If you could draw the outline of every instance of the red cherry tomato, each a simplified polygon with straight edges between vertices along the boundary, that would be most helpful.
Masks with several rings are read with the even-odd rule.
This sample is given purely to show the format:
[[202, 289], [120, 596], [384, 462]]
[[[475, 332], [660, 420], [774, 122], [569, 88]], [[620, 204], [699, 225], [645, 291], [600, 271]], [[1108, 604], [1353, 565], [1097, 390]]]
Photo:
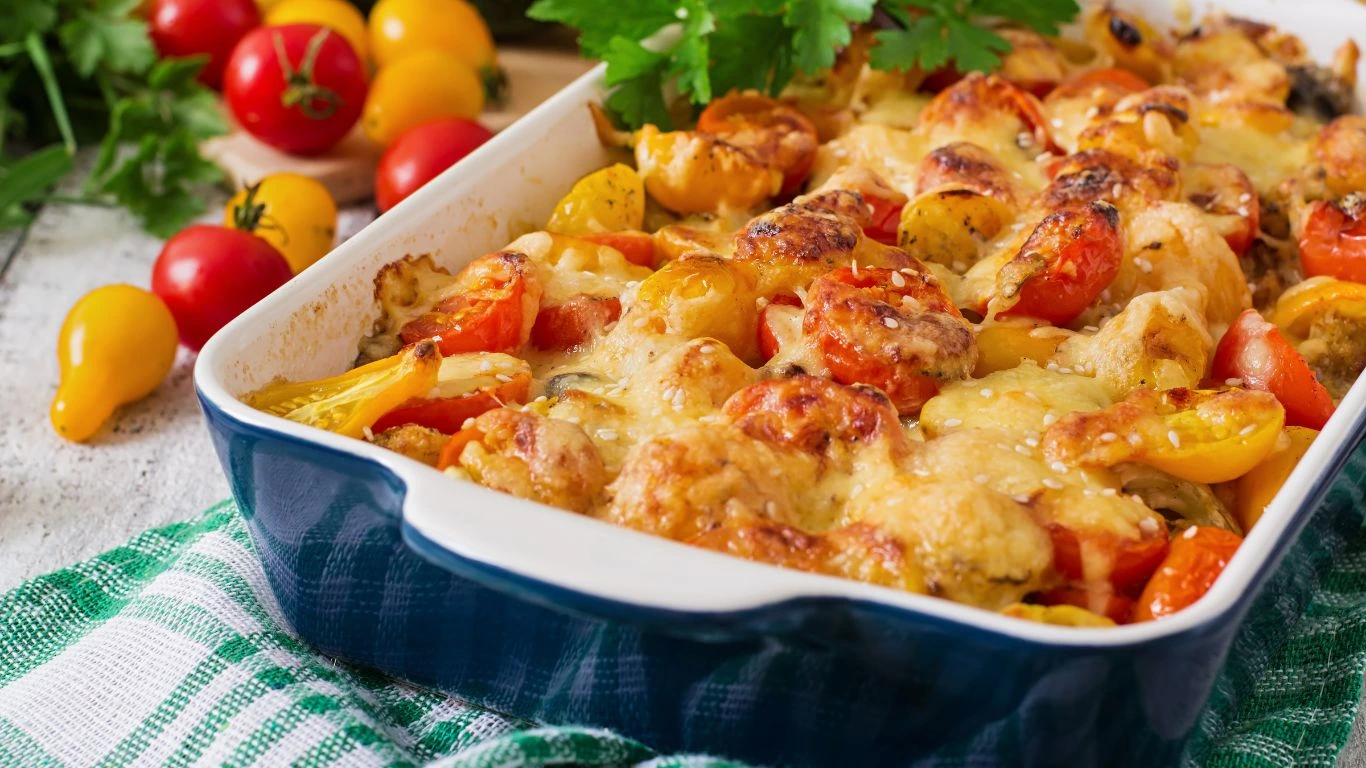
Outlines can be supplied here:
[[183, 345], [197, 351], [220, 328], [290, 279], [293, 273], [284, 257], [265, 240], [244, 231], [213, 225], [194, 225], [183, 230], [166, 242], [153, 267], [152, 289], [166, 304], [175, 318]]
[[1117, 275], [1123, 255], [1123, 239], [1119, 231], [1119, 218], [1115, 207], [1097, 200], [1085, 207], [1061, 210], [1045, 217], [1022, 246], [1017, 256], [1001, 268], [997, 276], [997, 296], [1018, 296], [1018, 301], [1000, 314], [1004, 316], [1025, 316], [1037, 318], [1059, 326], [1068, 324], [1090, 305]]
[[653, 267], [655, 263], [655, 246], [654, 237], [648, 233], [636, 231], [613, 232], [582, 235], [578, 238], [613, 248], [622, 254], [628, 262], [640, 266]]
[[565, 351], [581, 347], [601, 333], [605, 326], [619, 319], [621, 312], [621, 303], [616, 297], [598, 297], [580, 294], [554, 306], [543, 307], [537, 316], [531, 332], [530, 342], [539, 349], [551, 351]]
[[1087, 530], [1078, 531], [1058, 524], [1050, 524], [1049, 531], [1054, 549], [1054, 568], [1072, 583], [1082, 581], [1086, 576], [1083, 564], [1088, 558], [1109, 563], [1109, 583], [1117, 593], [1135, 590], [1156, 570], [1168, 552], [1168, 536], [1164, 525], [1152, 534], [1134, 538], [1126, 538], [1109, 531]]
[[1317, 201], [1311, 204], [1299, 242], [1302, 267], [1307, 276], [1329, 276], [1353, 282], [1366, 283], [1366, 209], [1366, 204], [1350, 205], [1345, 208], [1326, 201]]
[[865, 235], [871, 239], [887, 245], [898, 245], [898, 230], [905, 201], [898, 202], [871, 195], [865, 195], [865, 200], [872, 208], [870, 223], [864, 227]]
[[1102, 68], [1084, 71], [1066, 81], [1054, 90], [1058, 97], [1091, 96], [1097, 89], [1111, 91], [1121, 95], [1147, 90], [1152, 86], [1140, 77], [1127, 70], [1116, 68]]
[[779, 353], [785, 344], [794, 343], [800, 338], [803, 314], [799, 301], [795, 306], [787, 302], [784, 297], [776, 297], [774, 301], [761, 310], [757, 331], [759, 349], [764, 359], [769, 360]]
[[1169, 553], [1146, 586], [1139, 599], [1134, 615], [1134, 621], [1145, 621], [1163, 618], [1189, 606], [1206, 594], [1236, 552], [1242, 541], [1241, 537], [1228, 531], [1208, 526], [1191, 527], [1172, 540]]
[[799, 191], [813, 167], [819, 140], [815, 125], [801, 112], [792, 106], [755, 92], [733, 92], [711, 102], [698, 116], [697, 129], [720, 137], [729, 143], [746, 149], [766, 164], [779, 170], [783, 175], [782, 195], [791, 195]]
[[531, 330], [529, 320], [533, 320], [539, 309], [541, 289], [530, 261], [523, 255], [515, 252], [505, 251], [478, 257], [459, 273], [450, 293], [427, 312], [403, 326], [399, 336], [406, 345], [423, 339], [439, 337], [439, 349], [444, 356], [466, 352], [513, 352], [526, 342]]
[[198, 75], [200, 81], [216, 90], [221, 86], [225, 69], [235, 46], [247, 33], [261, 25], [261, 15], [253, 0], [156, 0], [148, 19], [150, 36], [161, 57], [184, 57], [207, 54], [208, 61]]
[[375, 184], [377, 205], [380, 212], [387, 211], [439, 174], [465, 157], [494, 136], [489, 130], [475, 121], [459, 118], [447, 118], [424, 123], [404, 133], [385, 151], [377, 167]]
[[478, 416], [487, 411], [512, 403], [524, 403], [528, 399], [531, 382], [530, 376], [521, 374], [512, 377], [510, 381], [454, 397], [415, 400], [407, 402], [381, 417], [372, 427], [372, 431], [377, 433], [394, 427], [411, 424], [427, 427], [448, 434], [455, 434], [461, 430], [466, 420]]
[[302, 155], [319, 154], [333, 147], [347, 135], [361, 114], [368, 88], [365, 67], [349, 43], [334, 31], [313, 23], [259, 28], [242, 38], [232, 52], [224, 79], [224, 95], [237, 121], [255, 138], [286, 153]]
[[1218, 382], [1232, 378], [1241, 379], [1244, 387], [1273, 393], [1285, 409], [1287, 425], [1321, 430], [1335, 409], [1331, 397], [1300, 354], [1275, 325], [1267, 321], [1253, 308], [1243, 312], [1220, 340], [1212, 362], [1211, 375]]

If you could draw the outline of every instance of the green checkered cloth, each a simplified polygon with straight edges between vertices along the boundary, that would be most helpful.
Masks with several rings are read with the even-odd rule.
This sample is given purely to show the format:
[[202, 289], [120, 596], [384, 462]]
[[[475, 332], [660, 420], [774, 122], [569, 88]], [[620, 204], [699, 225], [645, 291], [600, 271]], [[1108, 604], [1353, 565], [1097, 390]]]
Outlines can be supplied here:
[[[193, 520], [152, 530], [103, 555], [31, 581], [0, 597], [0, 766], [170, 765], [297, 766], [387, 765], [494, 766], [590, 765], [709, 766], [734, 765], [718, 758], [658, 755], [646, 745], [593, 728], [544, 728], [322, 657], [290, 634], [256, 559], [242, 519], [232, 503], [222, 503]], [[1186, 760], [1192, 766], [1331, 766], [1351, 731], [1366, 662], [1366, 532], [1357, 530], [1324, 534], [1296, 577], [1318, 580], [1309, 606], [1258, 607], [1239, 639]], [[1349, 490], [1350, 503], [1360, 507], [1360, 492]]]

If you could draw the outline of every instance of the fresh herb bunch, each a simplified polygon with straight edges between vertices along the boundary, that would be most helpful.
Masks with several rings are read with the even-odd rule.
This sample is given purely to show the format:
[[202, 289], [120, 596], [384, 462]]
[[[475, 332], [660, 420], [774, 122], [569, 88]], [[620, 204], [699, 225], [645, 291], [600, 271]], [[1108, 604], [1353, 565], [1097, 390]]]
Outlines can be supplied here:
[[10, 0], [0, 32], [0, 230], [27, 225], [37, 204], [56, 200], [49, 191], [71, 168], [76, 147], [99, 144], [98, 158], [80, 195], [60, 201], [126, 207], [154, 234], [167, 237], [204, 209], [193, 193], [192, 185], [220, 180], [221, 171], [198, 153], [198, 141], [227, 130], [214, 95], [195, 81], [202, 59], [158, 59], [145, 22], [133, 16], [139, 0]]
[[881, 70], [935, 69], [950, 64], [962, 71], [989, 70], [1000, 64], [1000, 54], [1010, 49], [1008, 41], [976, 22], [995, 19], [1021, 24], [1044, 34], [1057, 34], [1060, 25], [1073, 19], [1080, 10], [1076, 0], [537, 0], [527, 14], [537, 20], [559, 22], [579, 29], [582, 54], [607, 62], [606, 81], [613, 89], [606, 106], [631, 128], [650, 123], [668, 127], [671, 122], [665, 93], [667, 85], [699, 106], [732, 89], [757, 89], [775, 95], [797, 74], [814, 75], [832, 66], [839, 51], [851, 42], [851, 26], [868, 22], [877, 11], [891, 23], [875, 34], [876, 44], [870, 52], [870, 65]]

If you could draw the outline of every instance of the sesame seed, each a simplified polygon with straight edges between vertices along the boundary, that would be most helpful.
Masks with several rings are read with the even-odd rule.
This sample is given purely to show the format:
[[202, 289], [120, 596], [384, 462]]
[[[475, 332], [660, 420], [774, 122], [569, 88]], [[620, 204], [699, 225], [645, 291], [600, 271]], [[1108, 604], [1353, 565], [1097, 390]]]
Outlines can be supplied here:
[[1025, 397], [1029, 399], [1037, 402], [1041, 401], [1039, 397], [1035, 392], [1031, 391], [1025, 391]]
[[857, 260], [853, 259], [851, 262], [851, 271], [853, 276], [856, 277], [858, 276], [858, 267]]
[[771, 499], [765, 501], [765, 513], [770, 517], [776, 516], [777, 512], [777, 504]]
[[985, 484], [988, 481], [989, 477], [986, 473], [980, 473], [975, 475], [973, 479], [976, 484], [981, 485]]
[[1083, 331], [1087, 333], [1095, 333], [1099, 330], [1098, 326], [1092, 325], [1087, 325], [1083, 327]]
[[946, 419], [943, 423], [945, 427], [950, 428], [958, 427], [963, 423], [961, 419], [955, 418], [949, 418], [951, 419]]
[[994, 396], [994, 392], [991, 388], [987, 387], [981, 389], [979, 393], [982, 397], [987, 398]]
[[898, 287], [904, 287], [906, 283], [905, 277], [899, 272], [893, 272], [890, 279], [893, 286]]
[[373, 441], [374, 437], [374, 434], [372, 430], [369, 426], [362, 427], [362, 432], [366, 441]]
[[756, 308], [760, 309], [764, 308], [770, 303], [768, 298], [762, 297], [758, 297], [755, 302]]
[[1181, 536], [1186, 539], [1190, 539], [1194, 538], [1196, 534], [1197, 526], [1191, 525]]
[[495, 379], [505, 383], [512, 381], [512, 377], [507, 374], [499, 373], [495, 375]]
[[1103, 432], [1099, 437], [1100, 441], [1105, 442], [1112, 442], [1118, 439], [1118, 435], [1114, 432]]
[[1244, 437], [1249, 435], [1256, 431], [1257, 425], [1253, 424], [1249, 424], [1241, 429], [1239, 432], [1239, 435]]
[[911, 268], [907, 267], [906, 268], [902, 268], [898, 271], [906, 275], [913, 275], [917, 274], [915, 270]]
[[1059, 490], [1064, 487], [1063, 483], [1053, 478], [1046, 478], [1042, 480], [1042, 484], [1046, 487], [1055, 490]]
[[1035, 163], [1040, 163], [1045, 162], [1052, 158], [1051, 153], [1047, 152], [1040, 152], [1034, 159]]
[[1064, 121], [1060, 118], [1053, 118], [1049, 123], [1055, 128], [1059, 128], [1059, 129], [1064, 127]]
[[952, 269], [956, 272], [963, 272], [967, 270], [967, 265], [965, 261], [959, 260], [955, 260], [952, 264]]
[[1083, 488], [1083, 495], [1087, 497], [1092, 497], [1096, 495], [1096, 491], [1092, 489], [1088, 488]]
[[1059, 367], [1056, 362], [1050, 362], [1045, 366], [1047, 370], [1054, 371], [1058, 371]]
[[704, 354], [712, 354], [715, 350], [715, 346], [710, 344], [703, 344], [699, 349], [700, 352]]
[[1014, 450], [1018, 453], [1022, 455], [1031, 455], [1032, 453], [1031, 449], [1025, 445], [1018, 444], [1014, 446]]
[[1028, 504], [1031, 498], [1029, 494], [1016, 494], [1011, 497], [1016, 503], [1021, 504]]
[[480, 362], [478, 369], [482, 372], [486, 372], [492, 370], [493, 366], [490, 360], [485, 359]]
[[1146, 259], [1137, 256], [1134, 260], [1135, 265], [1144, 273], [1151, 273], [1153, 270], [1153, 266], [1151, 262]]
[[431, 336], [431, 340], [437, 343], [441, 343], [443, 341], [443, 337], [440, 335]]
[[1099, 108], [1096, 106], [1092, 106], [1084, 113], [1084, 117], [1089, 120], [1094, 118], [1099, 115]]
[[1127, 442], [1128, 442], [1133, 446], [1137, 446], [1141, 444], [1142, 440], [1141, 436], [1137, 433], [1130, 433], [1127, 438]]
[[1101, 491], [1101, 495], [1105, 496], [1109, 496], [1113, 497], [1118, 495], [1118, 491], [1114, 488], [1106, 488]]
[[1050, 426], [1054, 424], [1058, 419], [1057, 415], [1051, 412], [1047, 412], [1043, 418], [1042, 422], [1044, 426]]
[[1027, 437], [1024, 442], [1026, 446], [1033, 448], [1039, 446], [1039, 440], [1034, 437]]
[[885, 317], [887, 318], [883, 318], [883, 323], [887, 328], [891, 329], [895, 329], [899, 327], [898, 321], [894, 318], [890, 317]]
[[1143, 518], [1138, 522], [1138, 527], [1143, 534], [1148, 535], [1152, 535], [1158, 532], [1159, 527], [1156, 521], [1151, 518]]
[[1068, 466], [1060, 461], [1052, 461], [1049, 466], [1052, 471], [1059, 474], [1068, 472]]
[[625, 286], [627, 288], [634, 288], [639, 285], [639, 281], [631, 280], [626, 283]]
[[1242, 193], [1238, 199], [1240, 203], [1245, 203], [1250, 202], [1253, 197], [1251, 193]]
[[644, 327], [646, 323], [646, 319], [643, 317], [636, 317], [632, 322], [632, 327], [636, 328], [640, 328]]
[[462, 424], [462, 429], [468, 429], [472, 427], [475, 421], [474, 417], [468, 417]]
[[545, 395], [541, 395], [537, 397], [531, 402], [536, 403], [542, 403], [547, 401], [549, 399]]
[[931, 474], [928, 470], [922, 469], [915, 469], [911, 472], [918, 477], [927, 478], [931, 476]]
[[614, 441], [618, 439], [618, 434], [615, 430], [607, 429], [602, 429], [597, 432], [598, 437], [607, 441]]
[[1181, 441], [1178, 433], [1174, 430], [1169, 430], [1167, 434], [1168, 440], [1174, 448], [1181, 448]]
[[1242, 378], [1234, 377], [1230, 377], [1225, 380], [1225, 385], [1232, 387], [1240, 387], [1244, 385], [1244, 381]]
[[1111, 196], [1117, 198], [1121, 196], [1123, 189], [1123, 185], [1117, 182], [1111, 187]]
[[1058, 367], [1057, 372], [1061, 374], [1069, 375], [1073, 373], [1073, 369], [1068, 367]]

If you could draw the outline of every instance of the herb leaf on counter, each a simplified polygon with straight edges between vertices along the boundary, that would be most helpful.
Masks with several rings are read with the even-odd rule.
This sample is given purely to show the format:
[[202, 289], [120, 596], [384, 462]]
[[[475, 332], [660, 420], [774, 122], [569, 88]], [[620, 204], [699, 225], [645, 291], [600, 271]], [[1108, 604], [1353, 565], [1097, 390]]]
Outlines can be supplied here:
[[871, 66], [883, 70], [936, 69], [950, 64], [961, 71], [988, 70], [998, 66], [1010, 43], [980, 22], [1000, 21], [1024, 25], [1042, 34], [1053, 34], [1081, 10], [1074, 0], [758, 0], [537, 0], [527, 12], [532, 19], [562, 23], [579, 30], [582, 54], [607, 62], [608, 108], [631, 129], [648, 122], [667, 129], [674, 95], [701, 106], [733, 89], [754, 88], [776, 95], [797, 74], [815, 75], [835, 64], [838, 53], [852, 41], [852, 27], [868, 22], [877, 11], [893, 22], [894, 28], [878, 30], [870, 56]]

